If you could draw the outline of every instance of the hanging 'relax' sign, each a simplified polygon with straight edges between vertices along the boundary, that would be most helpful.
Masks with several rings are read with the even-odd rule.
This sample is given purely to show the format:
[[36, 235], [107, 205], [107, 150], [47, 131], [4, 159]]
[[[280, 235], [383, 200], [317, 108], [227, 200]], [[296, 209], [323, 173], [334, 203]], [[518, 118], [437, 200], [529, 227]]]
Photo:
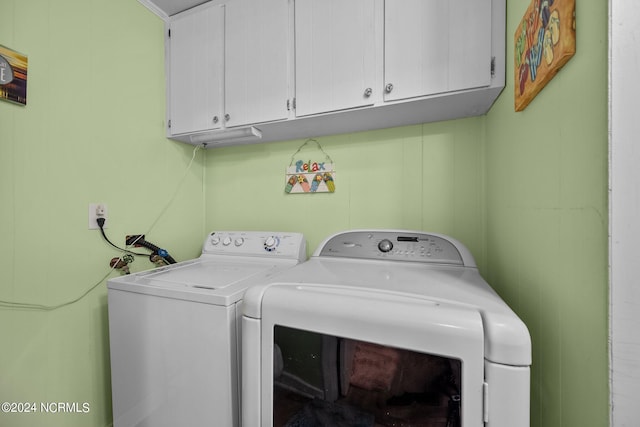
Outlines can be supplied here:
[[[303, 143], [292, 156], [290, 164], [286, 169], [285, 180], [285, 193], [291, 194], [310, 193], [333, 193], [335, 190], [335, 168], [332, 160], [317, 141], [313, 139], [309, 139]], [[310, 142], [315, 142], [319, 150], [324, 156], [324, 160], [316, 160], [312, 159], [306, 160], [295, 160], [296, 156], [304, 146]]]

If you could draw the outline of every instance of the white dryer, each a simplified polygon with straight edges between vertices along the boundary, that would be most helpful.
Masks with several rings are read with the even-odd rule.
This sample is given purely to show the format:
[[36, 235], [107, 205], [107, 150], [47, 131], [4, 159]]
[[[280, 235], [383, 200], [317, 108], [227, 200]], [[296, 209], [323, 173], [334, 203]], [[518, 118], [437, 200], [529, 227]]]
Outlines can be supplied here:
[[309, 260], [249, 290], [245, 295], [243, 310], [242, 399], [243, 427], [345, 426], [500, 427], [529, 427], [531, 341], [526, 326], [479, 274], [472, 255], [461, 243], [447, 236], [416, 231], [380, 230], [356, 230], [333, 235], [324, 241]]
[[267, 281], [269, 277], [306, 259], [306, 246], [303, 235], [296, 233], [248, 232], [214, 232], [207, 236], [199, 258], [156, 269], [111, 279], [107, 282], [112, 387], [113, 427], [196, 427], [207, 426], [236, 427], [240, 425], [239, 389], [241, 305], [243, 294], [248, 287]]

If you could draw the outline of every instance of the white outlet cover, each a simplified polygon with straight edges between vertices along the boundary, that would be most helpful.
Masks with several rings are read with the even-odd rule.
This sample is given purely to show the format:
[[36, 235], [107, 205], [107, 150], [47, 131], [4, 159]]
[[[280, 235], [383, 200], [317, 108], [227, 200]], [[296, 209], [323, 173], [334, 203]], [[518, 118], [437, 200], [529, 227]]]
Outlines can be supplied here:
[[107, 228], [108, 224], [108, 214], [107, 205], [103, 203], [90, 203], [88, 209], [88, 230], [100, 229], [97, 223], [97, 217], [98, 219], [97, 213], [98, 207], [101, 206], [104, 208], [104, 214], [105, 222], [103, 228]]

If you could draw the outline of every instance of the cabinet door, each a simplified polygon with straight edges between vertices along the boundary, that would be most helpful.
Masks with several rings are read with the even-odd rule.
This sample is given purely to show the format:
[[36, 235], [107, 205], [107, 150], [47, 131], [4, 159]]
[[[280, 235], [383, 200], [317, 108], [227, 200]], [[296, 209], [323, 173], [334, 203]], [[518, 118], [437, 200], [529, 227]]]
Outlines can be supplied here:
[[295, 71], [296, 115], [301, 116], [374, 104], [374, 50], [375, 46], [374, 19], [374, 0], [295, 0]]
[[170, 23], [170, 36], [169, 83], [171, 135], [219, 128], [221, 123], [221, 102], [223, 40], [223, 11], [219, 4], [195, 11], [188, 11], [173, 17]]
[[284, 119], [288, 117], [287, 102], [289, 95], [289, 0], [229, 0], [225, 8], [225, 125], [229, 127]]
[[491, 0], [385, 0], [385, 35], [384, 50], [385, 100], [389, 101], [459, 90], [488, 86], [491, 79]]

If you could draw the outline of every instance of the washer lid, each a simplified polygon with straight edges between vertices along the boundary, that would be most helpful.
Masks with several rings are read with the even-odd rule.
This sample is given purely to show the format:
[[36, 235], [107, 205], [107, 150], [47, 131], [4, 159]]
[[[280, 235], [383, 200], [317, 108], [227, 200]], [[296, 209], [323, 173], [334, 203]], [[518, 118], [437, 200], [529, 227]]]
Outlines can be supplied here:
[[198, 259], [187, 261], [156, 269], [146, 271], [109, 280], [107, 284], [108, 288], [170, 298], [188, 300], [219, 305], [229, 305], [240, 300], [246, 288], [260, 281], [265, 280], [277, 271], [294, 265], [296, 261], [250, 260], [237, 260], [230, 257], [221, 258], [209, 257], [202, 257]]

